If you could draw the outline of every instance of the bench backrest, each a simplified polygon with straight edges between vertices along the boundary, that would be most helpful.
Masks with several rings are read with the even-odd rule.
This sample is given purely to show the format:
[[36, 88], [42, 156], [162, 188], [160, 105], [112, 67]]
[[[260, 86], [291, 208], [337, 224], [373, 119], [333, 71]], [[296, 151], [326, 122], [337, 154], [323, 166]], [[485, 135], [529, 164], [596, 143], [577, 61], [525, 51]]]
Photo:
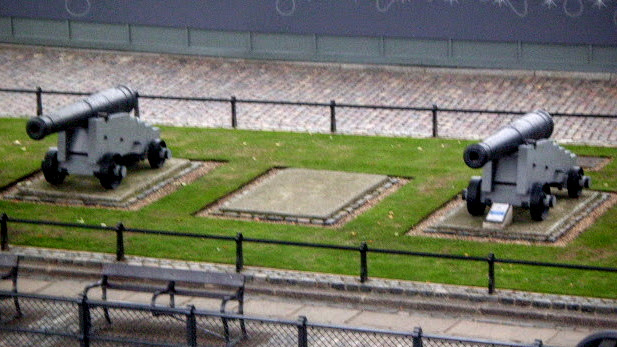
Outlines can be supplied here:
[[237, 274], [224, 273], [177, 269], [143, 266], [113, 263], [103, 265], [102, 276], [114, 277], [134, 278], [157, 281], [168, 281], [183, 282], [197, 284], [208, 284], [232, 287], [243, 287], [245, 279], [243, 275]]
[[17, 255], [11, 254], [0, 254], [0, 267], [5, 268], [13, 268], [18, 266], [19, 259]]

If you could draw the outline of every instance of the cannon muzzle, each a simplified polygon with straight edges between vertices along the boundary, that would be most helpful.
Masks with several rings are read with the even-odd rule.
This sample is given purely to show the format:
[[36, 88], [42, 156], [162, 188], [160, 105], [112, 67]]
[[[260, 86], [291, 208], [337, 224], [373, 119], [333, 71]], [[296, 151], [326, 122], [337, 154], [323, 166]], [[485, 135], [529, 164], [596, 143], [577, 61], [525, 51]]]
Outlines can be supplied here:
[[490, 161], [511, 153], [516, 151], [519, 145], [523, 144], [531, 140], [538, 140], [550, 137], [554, 128], [554, 124], [550, 114], [542, 110], [536, 110], [519, 118], [490, 136], [479, 143], [473, 144], [467, 147], [464, 152], [464, 160], [467, 165], [472, 168], [480, 168]]
[[67, 106], [55, 112], [38, 117], [34, 117], [29, 120], [26, 127], [26, 131], [31, 138], [37, 140], [42, 139], [48, 135], [56, 132], [66, 130], [74, 127], [87, 126], [87, 122], [89, 118], [98, 116], [100, 114], [108, 114], [120, 112], [129, 112], [137, 106], [138, 98], [137, 93], [133, 90], [125, 86], [118, 86], [91, 95], [80, 101]]

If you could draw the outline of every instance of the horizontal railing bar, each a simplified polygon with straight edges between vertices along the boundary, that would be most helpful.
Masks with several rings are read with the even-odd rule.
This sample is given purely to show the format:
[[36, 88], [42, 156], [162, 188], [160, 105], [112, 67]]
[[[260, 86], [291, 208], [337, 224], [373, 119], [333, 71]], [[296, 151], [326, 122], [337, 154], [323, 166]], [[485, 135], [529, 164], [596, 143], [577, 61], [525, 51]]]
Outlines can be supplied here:
[[414, 334], [411, 332], [399, 331], [380, 329], [353, 327], [341, 325], [320, 323], [315, 323], [307, 322], [306, 326], [309, 328], [330, 329], [337, 330], [343, 330], [348, 332], [361, 333], [366, 333], [368, 334], [373, 333], [387, 335], [405, 337], [411, 338]]
[[225, 98], [203, 97], [193, 97], [173, 96], [153, 95], [143, 94], [139, 94], [139, 98], [152, 99], [170, 100], [183, 101], [209, 102], [226, 102], [224, 103], [230, 102], [231, 98]]
[[182, 232], [177, 232], [158, 230], [139, 229], [131, 228], [126, 228], [122, 230], [125, 232], [129, 232], [145, 234], [153, 235], [174, 236], [182, 237], [199, 238], [207, 239], [226, 240], [232, 241], [236, 238], [232, 236], [215, 235], [201, 234]]
[[[436, 258], [469, 261], [488, 261], [487, 257], [458, 255], [388, 249], [372, 248], [366, 248], [367, 253], [373, 253], [397, 255], [403, 255]], [[540, 262], [523, 260], [494, 258], [494, 263], [512, 264], [570, 269], [599, 271], [604, 272], [617, 272], [617, 268], [572, 264]], [[292, 241], [275, 240], [251, 238], [243, 238], [242, 241], [263, 244], [291, 246], [351, 251], [362, 251], [361, 247], [300, 242]], [[116, 227], [75, 223], [67, 223], [39, 220], [33, 220], [12, 218], [7, 216], [7, 222], [65, 227], [70, 227], [86, 229], [116, 231]], [[126, 228], [122, 231], [137, 233], [170, 236], [236, 241], [236, 237], [232, 236], [216, 235], [211, 235], [154, 230], [150, 230]]]
[[[398, 106], [387, 105], [336, 103], [336, 107], [392, 110], [411, 111], [428, 112], [436, 110], [432, 107]], [[297, 106], [322, 107], [330, 107], [331, 103], [312, 102], [257, 99], [234, 99], [238, 103], [261, 104]], [[146, 94], [139, 94], [140, 98], [152, 99], [205, 102], [231, 102], [231, 98], [227, 98], [178, 96], [173, 96]], [[437, 107], [436, 111], [440, 112], [457, 113], [477, 113], [503, 115], [505, 114], [518, 115], [522, 115], [528, 113], [525, 111], [501, 110], [479, 109], [468, 109], [446, 108]], [[59, 95], [66, 95], [83, 96], [93, 94], [90, 92], [84, 92], [49, 90], [25, 89], [17, 88], [0, 88], [0, 92], [27, 93], [35, 93]], [[595, 118], [617, 118], [616, 114], [585, 114], [577, 113], [549, 112], [552, 116], [559, 117], [573, 117], [582, 118], [586, 117]]]
[[14, 297], [46, 301], [50, 301], [76, 304], [82, 303], [80, 299], [74, 298], [55, 296], [41, 294], [18, 292], [18, 293], [8, 290], [0, 290], [0, 296], [5, 297]]
[[366, 250], [371, 253], [376, 253], [396, 255], [404, 255], [425, 257], [438, 258], [453, 259], [458, 260], [481, 261], [487, 261], [487, 257], [478, 257], [461, 255], [445, 254], [424, 252], [420, 252], [400, 250], [370, 248]]
[[535, 266], [549, 267], [570, 269], [585, 270], [599, 271], [608, 272], [617, 272], [617, 268], [596, 266], [584, 265], [571, 264], [557, 263], [553, 263], [530, 261], [522, 260], [504, 259], [500, 259], [496, 258], [495, 263], [513, 264]]
[[43, 329], [29, 329], [7, 326], [3, 324], [0, 327], [0, 331], [3, 331], [15, 333], [22, 333], [35, 334], [51, 336], [65, 337], [70, 338], [78, 339], [82, 336], [79, 334], [69, 333], [51, 330]]
[[132, 339], [119, 337], [107, 336], [101, 336], [96, 334], [96, 330], [95, 332], [89, 335], [89, 340], [92, 341], [109, 342], [125, 344], [135, 344], [141, 346], [171, 347], [186, 347], [188, 344], [176, 344], [161, 342], [151, 342], [146, 340], [140, 339]]
[[361, 249], [358, 247], [323, 244], [309, 243], [290, 241], [275, 240], [259, 239], [247, 238], [243, 238], [243, 242], [248, 242], [268, 244], [272, 244], [283, 245], [304, 247], [317, 248], [334, 249], [339, 250], [358, 251]]
[[496, 346], [519, 347], [534, 347], [534, 344], [529, 344], [510, 342], [503, 342], [474, 338], [466, 338], [449, 336], [433, 334], [422, 333], [422, 338], [439, 340], [443, 340], [449, 342], [458, 342], [466, 344], [477, 344], [489, 346]]

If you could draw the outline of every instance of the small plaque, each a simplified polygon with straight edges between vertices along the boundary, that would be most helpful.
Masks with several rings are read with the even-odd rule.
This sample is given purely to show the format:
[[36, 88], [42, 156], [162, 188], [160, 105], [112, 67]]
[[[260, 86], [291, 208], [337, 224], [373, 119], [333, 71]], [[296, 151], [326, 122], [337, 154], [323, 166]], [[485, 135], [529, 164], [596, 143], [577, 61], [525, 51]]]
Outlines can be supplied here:
[[512, 205], [503, 203], [493, 203], [487, 215], [483, 224], [483, 228], [496, 229], [502, 229], [509, 225], [512, 221], [513, 210]]

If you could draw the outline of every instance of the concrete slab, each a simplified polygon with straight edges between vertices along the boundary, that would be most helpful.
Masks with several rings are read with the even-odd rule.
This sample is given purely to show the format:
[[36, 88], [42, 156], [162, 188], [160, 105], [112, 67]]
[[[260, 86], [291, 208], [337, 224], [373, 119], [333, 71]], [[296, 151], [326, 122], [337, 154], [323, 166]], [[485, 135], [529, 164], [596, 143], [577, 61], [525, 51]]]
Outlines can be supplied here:
[[520, 343], [529, 343], [530, 338], [539, 339], [543, 341], [547, 341], [554, 337], [556, 333], [554, 329], [536, 327], [532, 327], [509, 325], [497, 322], [493, 323], [489, 322], [463, 320], [446, 331], [447, 335], [462, 336], [513, 342]]
[[292, 319], [296, 318], [305, 307], [303, 304], [289, 302], [258, 299], [250, 299], [245, 302], [244, 312], [248, 315], [261, 316]]
[[442, 333], [457, 323], [459, 319], [453, 318], [439, 318], [426, 315], [410, 314], [406, 312], [388, 313], [363, 311], [358, 315], [351, 319], [348, 324], [355, 326], [367, 327], [403, 331], [412, 331], [416, 327], [421, 327], [425, 331], [433, 333]]
[[310, 322], [342, 325], [347, 323], [362, 312], [360, 310], [326, 306], [316, 305], [308, 305], [301, 308], [299, 314], [307, 317]]
[[597, 332], [592, 329], [584, 329], [576, 328], [578, 329], [559, 330], [555, 336], [550, 339], [543, 342], [547, 345], [559, 347], [567, 347], [576, 346], [581, 340], [595, 332]]
[[332, 216], [341, 209], [377, 187], [386, 181], [388, 177], [383, 175], [291, 168], [280, 170], [274, 175], [263, 181], [253, 188], [222, 206], [221, 210], [227, 212], [288, 216], [303, 218], [317, 218], [324, 219]]
[[[53, 282], [42, 280], [19, 277], [17, 285], [18, 291], [21, 293], [36, 293], [38, 292], [47, 286], [48, 286]], [[0, 290], [12, 290], [12, 281], [4, 280], [6, 281], [0, 281]]]
[[76, 297], [82, 293], [84, 288], [93, 281], [85, 281], [75, 280], [65, 279], [67, 280], [62, 280], [50, 282], [49, 286], [45, 286], [35, 292], [37, 294], [55, 296], [72, 297]]

